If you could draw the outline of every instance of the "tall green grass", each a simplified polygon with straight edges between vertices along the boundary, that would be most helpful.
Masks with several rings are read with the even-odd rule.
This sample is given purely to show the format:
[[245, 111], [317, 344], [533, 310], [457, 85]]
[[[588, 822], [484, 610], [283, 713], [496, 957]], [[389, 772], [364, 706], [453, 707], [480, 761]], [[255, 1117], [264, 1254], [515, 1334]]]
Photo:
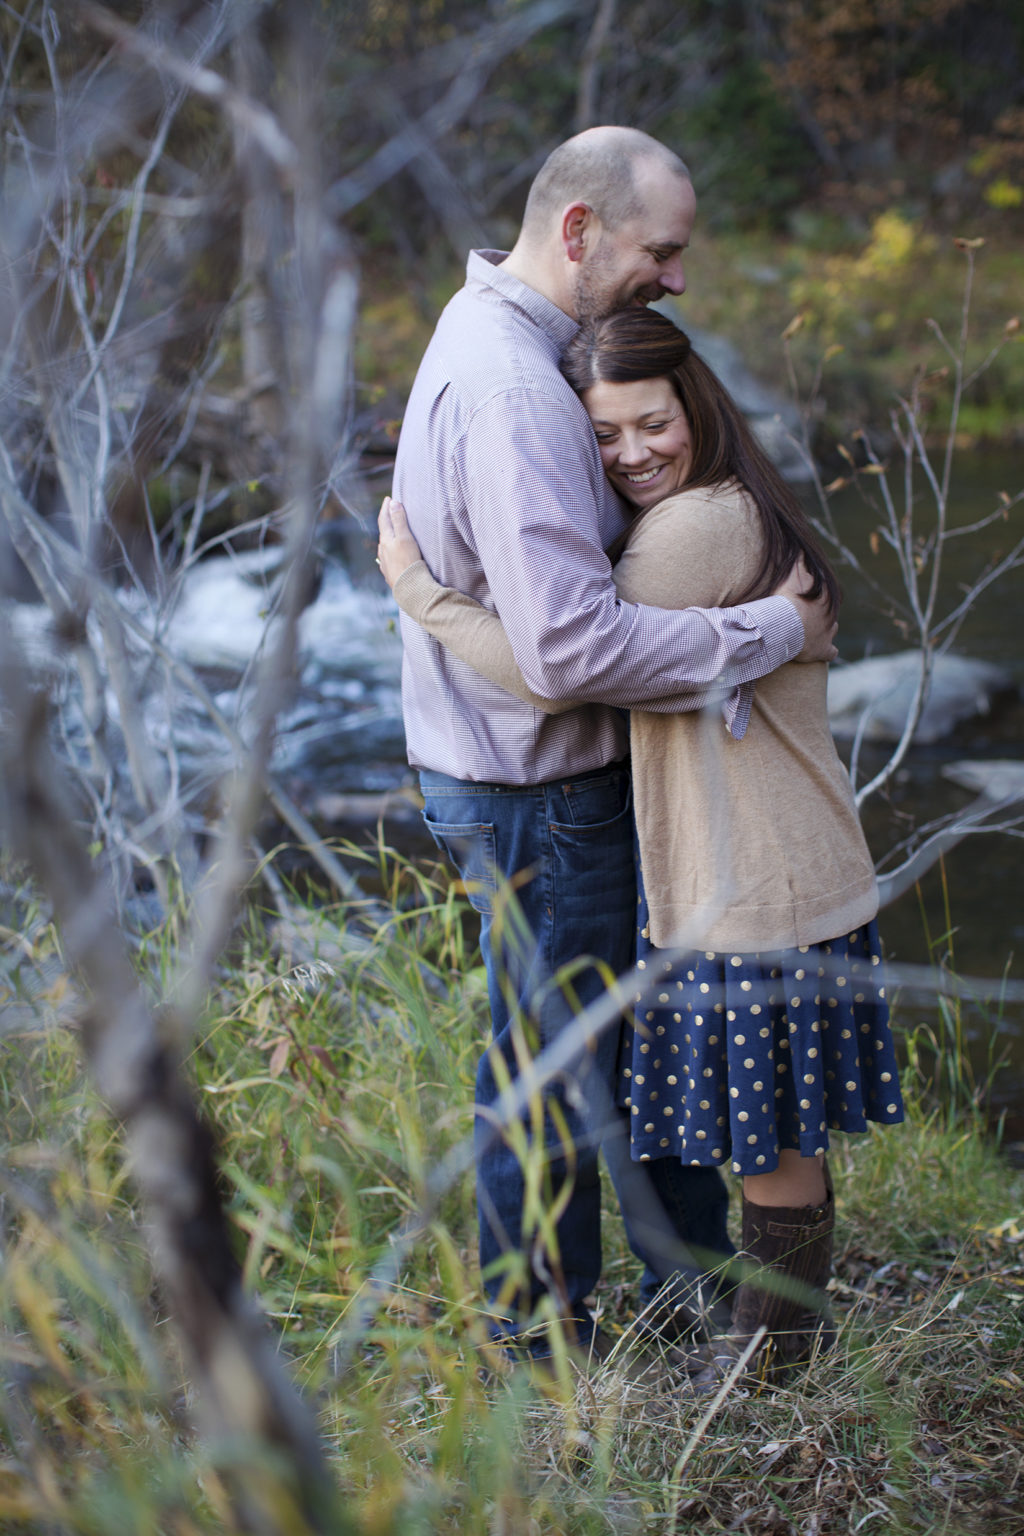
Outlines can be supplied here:
[[[466, 1175], [438, 1194], [431, 1175], [470, 1133], [473, 1069], [488, 1027], [485, 987], [465, 915], [445, 876], [413, 867], [381, 848], [360, 856], [382, 890], [389, 915], [373, 932], [353, 930], [351, 910], [309, 903], [301, 923], [308, 947], [299, 966], [274, 946], [272, 924], [255, 909], [239, 933], [197, 1032], [187, 1070], [219, 1141], [223, 1186], [246, 1279], [278, 1333], [296, 1383], [315, 1402], [338, 1489], [338, 1528], [363, 1533], [715, 1531], [1017, 1532], [1024, 1446], [1020, 1432], [1023, 1187], [986, 1134], [977, 1099], [939, 1102], [911, 1064], [906, 1126], [842, 1140], [834, 1155], [839, 1216], [836, 1303], [842, 1326], [838, 1348], [789, 1390], [730, 1392], [695, 1436], [709, 1408], [655, 1360], [639, 1378], [626, 1368], [636, 1275], [614, 1208], [607, 1206], [605, 1278], [596, 1301], [620, 1351], [585, 1377], [562, 1355], [552, 1380], [492, 1376], [476, 1265], [473, 1181]], [[2, 1169], [4, 1246], [0, 1276], [0, 1531], [198, 1533], [238, 1529], [228, 1488], [236, 1447], [193, 1438], [188, 1385], [153, 1283], [134, 1193], [125, 1178], [118, 1133], [83, 1081], [56, 937], [26, 899], [4, 916], [0, 1004], [19, 1027], [2, 1041], [0, 1091], [6, 1134]], [[165, 935], [149, 935], [138, 958], [156, 1003], [167, 970]], [[395, 1234], [410, 1225], [414, 1236], [391, 1284]]]

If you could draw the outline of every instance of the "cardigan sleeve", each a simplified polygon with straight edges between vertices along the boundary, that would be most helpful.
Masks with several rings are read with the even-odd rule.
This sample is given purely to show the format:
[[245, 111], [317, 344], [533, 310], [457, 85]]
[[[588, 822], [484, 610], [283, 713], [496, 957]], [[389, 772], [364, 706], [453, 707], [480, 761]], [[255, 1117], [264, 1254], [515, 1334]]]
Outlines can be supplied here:
[[577, 706], [575, 700], [552, 701], [536, 695], [530, 690], [514, 657], [511, 645], [497, 615], [463, 593], [443, 586], [435, 580], [425, 562], [420, 561], [407, 568], [394, 584], [393, 595], [400, 608], [456, 656], [483, 676], [519, 698], [548, 714], [559, 714]]

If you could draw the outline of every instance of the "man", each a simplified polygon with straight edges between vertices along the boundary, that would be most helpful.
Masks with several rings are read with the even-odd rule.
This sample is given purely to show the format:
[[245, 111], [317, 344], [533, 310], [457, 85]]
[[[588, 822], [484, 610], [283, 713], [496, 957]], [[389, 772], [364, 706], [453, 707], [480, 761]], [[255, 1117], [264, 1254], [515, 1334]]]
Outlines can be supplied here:
[[[399, 442], [394, 488], [435, 577], [498, 610], [529, 686], [542, 697], [595, 701], [557, 715], [542, 714], [477, 675], [404, 617], [403, 704], [410, 762], [420, 769], [427, 824], [461, 871], [481, 921], [495, 1043], [480, 1062], [476, 1090], [481, 1267], [499, 1335], [513, 1341], [546, 1292], [583, 1350], [591, 1343], [594, 1325], [585, 1304], [600, 1271], [598, 1143], [603, 1141], [633, 1249], [644, 1263], [644, 1300], [679, 1269], [692, 1272], [690, 1253], [727, 1254], [726, 1193], [717, 1169], [683, 1168], [670, 1159], [631, 1164], [623, 1115], [612, 1107], [618, 1045], [614, 1028], [549, 1095], [545, 1134], [549, 1167], [548, 1208], [538, 1215], [511, 1139], [494, 1135], [492, 1108], [504, 1081], [515, 1078], [524, 1058], [523, 1019], [533, 1020], [540, 1046], [550, 1043], [573, 1016], [572, 998], [585, 1005], [604, 990], [598, 970], [576, 965], [569, 988], [555, 983], [582, 956], [592, 956], [618, 974], [631, 967], [636, 899], [624, 708], [670, 711], [700, 707], [710, 690], [727, 693], [726, 720], [735, 735], [743, 735], [754, 681], [792, 658], [831, 659], [833, 627], [821, 607], [800, 599], [797, 573], [779, 595], [730, 610], [671, 612], [618, 603], [605, 550], [625, 526], [624, 510], [607, 484], [587, 415], [558, 370], [559, 355], [581, 321], [684, 291], [683, 262], [697, 206], [686, 166], [662, 144], [632, 129], [602, 126], [577, 136], [553, 152], [532, 184], [520, 235], [511, 253], [471, 252], [465, 286], [446, 307], [417, 374]], [[537, 1355], [550, 1346], [533, 1336], [527, 1346]], [[502, 893], [501, 876], [514, 885], [514, 903]]]

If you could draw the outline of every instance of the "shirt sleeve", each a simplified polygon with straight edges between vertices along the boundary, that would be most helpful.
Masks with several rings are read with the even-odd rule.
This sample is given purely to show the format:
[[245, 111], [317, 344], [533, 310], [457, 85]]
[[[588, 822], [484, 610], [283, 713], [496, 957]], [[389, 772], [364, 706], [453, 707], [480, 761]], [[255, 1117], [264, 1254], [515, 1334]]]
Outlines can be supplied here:
[[529, 690], [542, 699], [588, 701], [666, 712], [699, 707], [712, 697], [728, 696], [728, 717], [734, 732], [749, 711], [750, 693], [740, 689], [794, 657], [803, 646], [803, 628], [794, 606], [783, 598], [768, 598], [733, 608], [668, 610], [618, 595], [600, 539], [599, 506], [605, 492], [598, 454], [589, 452], [573, 407], [537, 390], [512, 390], [492, 398], [476, 410], [459, 445], [456, 468], [462, 479], [471, 532], [491, 596]]

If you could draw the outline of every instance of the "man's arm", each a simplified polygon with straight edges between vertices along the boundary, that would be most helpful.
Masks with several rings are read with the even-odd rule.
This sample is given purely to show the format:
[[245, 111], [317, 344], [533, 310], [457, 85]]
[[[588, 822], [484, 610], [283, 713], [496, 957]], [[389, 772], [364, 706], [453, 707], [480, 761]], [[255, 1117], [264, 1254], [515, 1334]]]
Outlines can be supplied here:
[[567, 405], [535, 390], [514, 390], [491, 400], [478, 410], [460, 446], [458, 464], [472, 537], [491, 595], [529, 689], [543, 698], [588, 700], [667, 711], [699, 707], [709, 691], [717, 695], [767, 674], [805, 650], [805, 634], [796, 603], [778, 595], [731, 609], [668, 611], [618, 599], [600, 541], [598, 501], [605, 493], [600, 463], [583, 410], [573, 398]]

